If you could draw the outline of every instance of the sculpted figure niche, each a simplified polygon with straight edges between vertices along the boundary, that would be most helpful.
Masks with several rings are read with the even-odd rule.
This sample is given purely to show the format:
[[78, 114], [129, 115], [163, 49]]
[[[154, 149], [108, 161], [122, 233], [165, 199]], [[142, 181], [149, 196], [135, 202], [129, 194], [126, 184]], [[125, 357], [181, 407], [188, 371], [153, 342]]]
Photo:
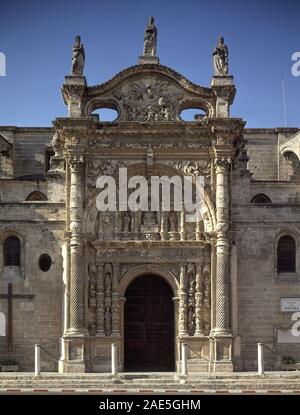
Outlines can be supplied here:
[[96, 334], [97, 324], [97, 315], [96, 317], [97, 309], [97, 283], [96, 279], [97, 271], [96, 265], [93, 263], [91, 263], [88, 268], [89, 281], [88, 286], [88, 305], [90, 313], [90, 320], [88, 325], [90, 334], [94, 336]]
[[177, 216], [175, 212], [173, 211], [172, 211], [169, 216], [168, 218], [169, 226], [169, 232], [176, 232], [177, 230]]
[[123, 221], [123, 232], [126, 233], [130, 233], [131, 229], [131, 216], [129, 212], [127, 212], [124, 214]]
[[228, 48], [224, 43], [224, 38], [220, 37], [217, 45], [213, 53], [214, 71], [214, 75], [217, 76], [224, 76], [228, 75]]

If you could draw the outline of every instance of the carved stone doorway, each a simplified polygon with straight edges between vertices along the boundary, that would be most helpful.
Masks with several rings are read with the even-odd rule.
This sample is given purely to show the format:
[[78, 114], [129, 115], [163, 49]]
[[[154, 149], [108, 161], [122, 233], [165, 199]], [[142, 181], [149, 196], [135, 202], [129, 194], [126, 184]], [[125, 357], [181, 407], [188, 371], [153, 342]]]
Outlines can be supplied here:
[[146, 276], [137, 277], [128, 287], [125, 294], [126, 301], [124, 311], [124, 370], [128, 372], [139, 371], [175, 371], [175, 323], [173, 293], [169, 284], [161, 277], [154, 275], [144, 275]]

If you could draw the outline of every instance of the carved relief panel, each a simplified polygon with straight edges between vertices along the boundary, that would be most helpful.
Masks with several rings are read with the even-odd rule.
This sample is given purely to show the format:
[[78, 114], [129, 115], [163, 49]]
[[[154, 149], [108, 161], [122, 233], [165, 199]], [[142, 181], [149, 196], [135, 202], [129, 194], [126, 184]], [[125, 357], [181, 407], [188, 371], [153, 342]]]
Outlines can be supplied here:
[[185, 282], [184, 286], [181, 286], [180, 293], [179, 315], [182, 322], [182, 329], [185, 325], [187, 329], [187, 335], [192, 336], [205, 336], [209, 335], [211, 325], [210, 321], [211, 317], [211, 282], [210, 267], [209, 263], [201, 264], [188, 263], [185, 268], [186, 270]]

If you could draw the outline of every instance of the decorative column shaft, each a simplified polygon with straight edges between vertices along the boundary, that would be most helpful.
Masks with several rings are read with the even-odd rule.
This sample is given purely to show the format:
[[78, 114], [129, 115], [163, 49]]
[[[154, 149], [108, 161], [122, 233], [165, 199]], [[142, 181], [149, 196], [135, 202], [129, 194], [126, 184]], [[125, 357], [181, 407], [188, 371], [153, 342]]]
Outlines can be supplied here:
[[188, 335], [187, 330], [187, 303], [186, 282], [186, 265], [181, 264], [180, 267], [180, 277], [179, 298], [179, 336], [186, 336]]
[[134, 213], [134, 240], [139, 240], [140, 229], [141, 223], [141, 211], [139, 210], [135, 212]]
[[113, 266], [112, 290], [112, 335], [116, 335], [119, 336], [120, 334], [120, 319], [119, 292], [119, 275], [120, 271], [119, 270], [120, 268], [119, 263], [114, 263]]
[[228, 157], [220, 156], [216, 154], [215, 164], [216, 174], [216, 200], [217, 222], [217, 231], [216, 252], [217, 258], [216, 281], [216, 324], [214, 330], [214, 334], [219, 334], [223, 335], [230, 334], [229, 321], [229, 243], [228, 239], [229, 221], [229, 204], [228, 181], [230, 161]]
[[83, 198], [83, 177], [84, 157], [75, 155], [69, 158], [71, 178], [70, 183], [70, 229], [71, 233], [70, 250], [70, 327], [69, 332], [73, 334], [81, 334], [83, 330], [82, 285], [82, 257], [83, 255], [81, 229], [82, 231]]
[[184, 204], [182, 204], [182, 209], [180, 213], [180, 239], [181, 241], [185, 240], [185, 213]]
[[166, 228], [165, 230], [166, 225], [165, 216], [165, 212], [163, 211], [161, 211], [160, 222], [160, 235], [161, 241], [165, 241], [166, 239]]
[[203, 331], [203, 310], [202, 306], [203, 294], [203, 284], [202, 267], [200, 264], [196, 264], [196, 284], [195, 305], [195, 325], [196, 325], [195, 329], [195, 334], [196, 336], [200, 336], [204, 334]]
[[104, 272], [103, 268], [105, 264], [102, 263], [98, 264], [97, 289], [97, 335], [102, 336], [104, 336], [104, 283]]
[[105, 292], [104, 307], [105, 305], [104, 321], [105, 336], [111, 336], [112, 332], [112, 274], [113, 272], [111, 263], [106, 263], [104, 266], [104, 274]]

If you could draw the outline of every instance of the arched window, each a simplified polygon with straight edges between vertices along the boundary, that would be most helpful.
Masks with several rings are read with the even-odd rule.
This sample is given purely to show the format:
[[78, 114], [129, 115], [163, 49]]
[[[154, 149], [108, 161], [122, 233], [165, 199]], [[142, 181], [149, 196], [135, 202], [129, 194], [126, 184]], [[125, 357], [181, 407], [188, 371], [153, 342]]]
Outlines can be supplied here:
[[252, 198], [251, 203], [260, 204], [267, 204], [272, 203], [269, 197], [264, 194], [257, 194]]
[[47, 197], [42, 192], [38, 191], [33, 191], [27, 196], [26, 201], [47, 201]]
[[4, 242], [4, 265], [7, 266], [20, 266], [20, 240], [15, 236], [9, 236]]
[[277, 249], [277, 272], [279, 273], [292, 272], [296, 272], [296, 245], [295, 241], [293, 237], [288, 235], [285, 235], [280, 238], [278, 242]]

